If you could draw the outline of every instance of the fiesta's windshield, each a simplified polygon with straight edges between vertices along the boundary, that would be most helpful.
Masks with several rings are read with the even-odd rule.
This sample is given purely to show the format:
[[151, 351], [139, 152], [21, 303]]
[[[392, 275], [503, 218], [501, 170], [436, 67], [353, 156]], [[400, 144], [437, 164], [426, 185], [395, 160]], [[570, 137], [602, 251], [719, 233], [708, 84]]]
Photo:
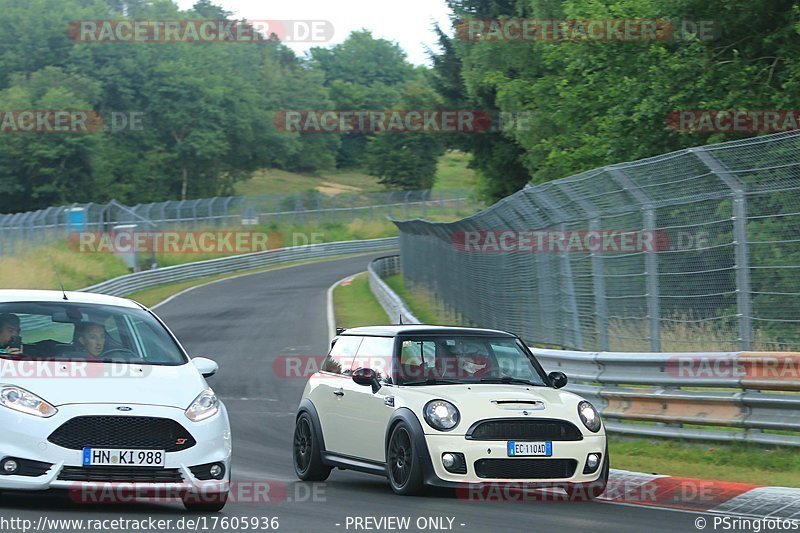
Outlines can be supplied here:
[[47, 360], [156, 365], [181, 365], [188, 361], [166, 329], [149, 313], [144, 310], [114, 306], [63, 302], [0, 303], [0, 357], [18, 360]]
[[529, 355], [516, 339], [506, 337], [462, 336], [432, 336], [430, 337], [403, 337], [400, 343], [399, 363], [397, 367], [398, 384], [403, 385], [429, 385], [467, 383], [514, 383], [546, 386], [544, 377]]

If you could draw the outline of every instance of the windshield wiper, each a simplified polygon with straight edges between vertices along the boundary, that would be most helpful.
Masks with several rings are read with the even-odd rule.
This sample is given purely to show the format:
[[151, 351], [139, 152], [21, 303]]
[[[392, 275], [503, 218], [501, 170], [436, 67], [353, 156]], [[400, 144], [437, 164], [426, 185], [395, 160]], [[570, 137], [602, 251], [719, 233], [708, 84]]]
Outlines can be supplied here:
[[452, 380], [436, 378], [427, 378], [429, 379], [404, 382], [403, 381], [402, 385], [427, 385], [450, 384], [462, 384], [462, 382]]
[[521, 384], [539, 387], [543, 385], [525, 379], [510, 377], [512, 376], [504, 376], [500, 378], [483, 378], [478, 381], [485, 383], [492, 383], [515, 384]]

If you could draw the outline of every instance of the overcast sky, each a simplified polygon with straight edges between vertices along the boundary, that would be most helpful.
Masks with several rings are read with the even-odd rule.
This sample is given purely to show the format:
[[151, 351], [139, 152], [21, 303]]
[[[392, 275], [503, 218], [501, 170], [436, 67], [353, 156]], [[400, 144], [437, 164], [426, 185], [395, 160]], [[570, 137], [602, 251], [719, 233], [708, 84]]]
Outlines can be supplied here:
[[[435, 37], [432, 28], [436, 22], [449, 31], [448, 11], [444, 0], [403, 0], [391, 3], [385, 0], [217, 0], [214, 3], [233, 13], [235, 18], [254, 20], [324, 20], [332, 22], [335, 32], [332, 42], [319, 44], [295, 43], [289, 45], [300, 55], [312, 46], [328, 46], [341, 42], [352, 31], [364, 28], [371, 30], [374, 36], [395, 41], [403, 48], [411, 62], [418, 65], [429, 64], [425, 51], [425, 46], [434, 47]], [[182, 9], [190, 9], [196, 0], [175, 0]]]

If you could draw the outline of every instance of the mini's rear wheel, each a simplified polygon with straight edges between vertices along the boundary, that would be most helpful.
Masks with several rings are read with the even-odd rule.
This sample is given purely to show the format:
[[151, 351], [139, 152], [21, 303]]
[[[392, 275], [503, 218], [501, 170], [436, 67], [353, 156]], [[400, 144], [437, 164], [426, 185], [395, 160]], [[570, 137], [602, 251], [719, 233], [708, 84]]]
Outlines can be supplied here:
[[324, 481], [330, 476], [331, 467], [324, 465], [321, 457], [320, 442], [315, 432], [311, 417], [308, 413], [304, 412], [297, 418], [293, 442], [293, 460], [295, 472], [299, 479], [306, 481]]
[[400, 422], [394, 429], [390, 437], [387, 452], [387, 471], [391, 486], [395, 493], [403, 495], [412, 495], [421, 494], [424, 489], [421, 460], [412, 439], [410, 430], [404, 422]]

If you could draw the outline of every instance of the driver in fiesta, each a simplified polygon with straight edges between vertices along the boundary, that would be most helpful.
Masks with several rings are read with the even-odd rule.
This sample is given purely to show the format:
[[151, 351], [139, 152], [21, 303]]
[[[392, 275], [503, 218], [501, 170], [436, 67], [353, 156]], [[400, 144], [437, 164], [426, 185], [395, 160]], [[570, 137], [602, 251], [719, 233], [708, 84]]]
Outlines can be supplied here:
[[105, 327], [101, 324], [90, 322], [81, 323], [76, 326], [78, 330], [76, 338], [78, 342], [89, 356], [95, 358], [99, 358], [103, 353], [105, 348], [106, 336]]

